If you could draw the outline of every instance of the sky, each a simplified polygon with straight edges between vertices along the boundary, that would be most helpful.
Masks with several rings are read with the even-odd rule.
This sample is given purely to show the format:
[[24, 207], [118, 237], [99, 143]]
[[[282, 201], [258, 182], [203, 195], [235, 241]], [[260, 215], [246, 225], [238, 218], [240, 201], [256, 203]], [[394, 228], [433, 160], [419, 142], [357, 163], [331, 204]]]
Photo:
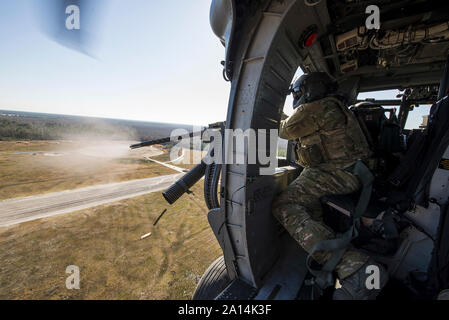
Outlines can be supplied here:
[[[135, 120], [202, 125], [225, 120], [229, 94], [230, 84], [223, 80], [220, 62], [224, 57], [224, 48], [209, 26], [210, 0], [183, 1], [179, 0], [152, 1], [144, 0], [95, 0], [106, 5], [97, 10], [93, 20], [89, 20], [90, 47], [87, 55], [60, 45], [42, 32], [43, 8], [39, 3], [47, 0], [1, 0], [0, 5], [0, 37], [2, 45], [0, 52], [0, 109], [65, 114]], [[291, 113], [291, 100], [288, 96], [285, 110], [287, 114]], [[412, 121], [416, 127], [422, 120], [421, 114], [416, 114], [416, 119]], [[81, 10], [81, 28], [86, 27], [82, 22], [88, 20]], [[388, 91], [385, 95], [392, 99], [394, 93]]]
[[[91, 48], [95, 58], [67, 48], [53, 41], [42, 32], [39, 9], [36, 5], [37, 0], [1, 0], [0, 5], [0, 36], [2, 43], [0, 54], [0, 109], [81, 115], [149, 121], [194, 124], [204, 124], [225, 120], [230, 85], [223, 80], [220, 62], [224, 56], [224, 48], [209, 26], [209, 14], [210, 0], [180, 1], [171, 0], [159, 1], [137, 0], [107, 0], [107, 5], [100, 13], [92, 31], [95, 44]], [[81, 28], [83, 28], [83, 12], [81, 12]]]

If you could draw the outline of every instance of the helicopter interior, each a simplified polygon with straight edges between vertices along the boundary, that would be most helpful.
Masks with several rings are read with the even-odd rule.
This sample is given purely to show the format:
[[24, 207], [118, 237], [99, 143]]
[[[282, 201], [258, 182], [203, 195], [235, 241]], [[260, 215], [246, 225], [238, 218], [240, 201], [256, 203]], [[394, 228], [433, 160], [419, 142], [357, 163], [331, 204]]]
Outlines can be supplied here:
[[[374, 252], [369, 239], [365, 242], [354, 244], [362, 247], [387, 265], [392, 278], [397, 279], [415, 297], [427, 295], [426, 290], [418, 290], [431, 282], [438, 283], [429, 296], [448, 284], [448, 279], [429, 279], [428, 275], [444, 274], [446, 262], [443, 257], [448, 250], [441, 242], [448, 236], [444, 229], [448, 195], [447, 184], [448, 176], [443, 160], [449, 158], [445, 124], [447, 120], [447, 58], [449, 53], [448, 2], [434, 1], [431, 6], [427, 1], [392, 1], [382, 0], [369, 2], [380, 7], [380, 29], [369, 29], [365, 26], [367, 1], [251, 1], [216, 1], [211, 8], [211, 26], [225, 46], [226, 59], [223, 63], [225, 78], [232, 81], [226, 128], [277, 129], [289, 84], [298, 66], [305, 72], [321, 71], [326, 72], [339, 82], [341, 92], [355, 112], [389, 124], [390, 133], [396, 132], [396, 149], [376, 150], [384, 163], [375, 174], [374, 190], [370, 209], [377, 206], [376, 212], [381, 213], [386, 198], [393, 194], [407, 197], [391, 200], [404, 206], [394, 209], [403, 213], [403, 221], [393, 223], [396, 233], [394, 242], [386, 242], [382, 252]], [[209, 220], [223, 250], [228, 274], [232, 282], [220, 297], [253, 297], [257, 299], [297, 299], [308, 272], [304, 264], [306, 254], [274, 221], [269, 209], [272, 198], [297, 177], [301, 170], [293, 162], [292, 144], [290, 142], [285, 160], [280, 161], [276, 174], [271, 177], [258, 176], [258, 165], [224, 165], [221, 172], [220, 208], [210, 210]], [[344, 228], [344, 220], [352, 211], [358, 195], [323, 199], [323, 204], [338, 220], [334, 228]], [[427, 125], [413, 130], [404, 128], [410, 111], [415, 105], [432, 105]], [[357, 101], [359, 93], [392, 89], [402, 90], [401, 99]], [[365, 114], [366, 110], [378, 108], [376, 114]], [[369, 130], [375, 140], [380, 134]], [[397, 113], [390, 110], [392, 106], [399, 106]]]

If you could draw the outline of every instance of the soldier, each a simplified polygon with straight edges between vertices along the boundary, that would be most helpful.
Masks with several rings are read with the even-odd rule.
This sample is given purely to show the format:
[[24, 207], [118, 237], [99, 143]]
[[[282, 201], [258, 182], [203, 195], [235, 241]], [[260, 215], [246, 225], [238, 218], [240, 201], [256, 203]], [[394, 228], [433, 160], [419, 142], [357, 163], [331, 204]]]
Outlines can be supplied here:
[[[322, 207], [319, 199], [324, 195], [353, 193], [361, 187], [359, 179], [348, 170], [359, 159], [367, 159], [371, 153], [357, 121], [343, 103], [342, 98], [336, 95], [337, 85], [326, 73], [317, 72], [302, 75], [294, 84], [292, 89], [294, 113], [281, 122], [279, 136], [284, 139], [297, 141], [295, 150], [297, 162], [304, 168], [300, 176], [283, 192], [273, 202], [273, 214], [305, 251], [310, 253], [313, 245], [323, 240], [333, 239], [336, 235], [322, 220]], [[389, 277], [384, 268], [367, 255], [349, 246], [335, 269], [342, 288], [335, 290], [334, 299], [375, 299], [380, 290], [370, 290], [365, 286], [366, 266], [375, 265], [380, 269], [380, 285], [382, 289]], [[333, 253], [327, 251], [317, 251], [312, 256], [315, 261], [323, 265]]]

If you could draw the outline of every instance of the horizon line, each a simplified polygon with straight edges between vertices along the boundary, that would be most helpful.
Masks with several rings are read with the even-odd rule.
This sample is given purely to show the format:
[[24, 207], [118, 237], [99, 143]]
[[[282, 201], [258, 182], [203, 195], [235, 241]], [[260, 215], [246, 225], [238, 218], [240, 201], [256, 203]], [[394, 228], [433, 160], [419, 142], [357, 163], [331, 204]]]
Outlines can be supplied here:
[[185, 124], [169, 122], [150, 121], [146, 120], [141, 120], [126, 118], [113, 118], [109, 117], [93, 116], [81, 115], [77, 114], [57, 113], [40, 112], [36, 111], [27, 111], [8, 109], [4, 109], [0, 107], [0, 112], [4, 111], [9, 112], [16, 112], [30, 113], [41, 114], [50, 115], [69, 116], [73, 117], [90, 118], [98, 119], [111, 120], [120, 120], [138, 122], [149, 123], [168, 124], [172, 125], [191, 126], [201, 126], [203, 127], [208, 125], [206, 125], [200, 124], [202, 125], [196, 124]]

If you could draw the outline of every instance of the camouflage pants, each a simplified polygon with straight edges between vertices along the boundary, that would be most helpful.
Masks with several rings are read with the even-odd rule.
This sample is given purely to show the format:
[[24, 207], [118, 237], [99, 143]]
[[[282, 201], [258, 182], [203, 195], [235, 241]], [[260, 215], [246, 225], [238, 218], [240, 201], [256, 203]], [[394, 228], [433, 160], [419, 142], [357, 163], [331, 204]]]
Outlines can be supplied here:
[[[331, 169], [305, 168], [299, 177], [287, 187], [287, 189], [277, 196], [272, 205], [272, 211], [274, 215], [290, 234], [302, 247], [305, 251], [309, 252], [314, 244], [322, 240], [335, 238], [335, 234], [322, 220], [322, 208], [319, 200], [323, 195], [338, 194], [346, 194], [354, 192], [361, 186], [357, 177], [347, 171], [339, 169]], [[343, 279], [357, 271], [368, 260], [368, 256], [350, 247], [345, 253], [336, 268], [339, 278]], [[314, 253], [313, 257], [318, 263], [323, 264], [331, 256], [331, 252], [319, 251]]]

